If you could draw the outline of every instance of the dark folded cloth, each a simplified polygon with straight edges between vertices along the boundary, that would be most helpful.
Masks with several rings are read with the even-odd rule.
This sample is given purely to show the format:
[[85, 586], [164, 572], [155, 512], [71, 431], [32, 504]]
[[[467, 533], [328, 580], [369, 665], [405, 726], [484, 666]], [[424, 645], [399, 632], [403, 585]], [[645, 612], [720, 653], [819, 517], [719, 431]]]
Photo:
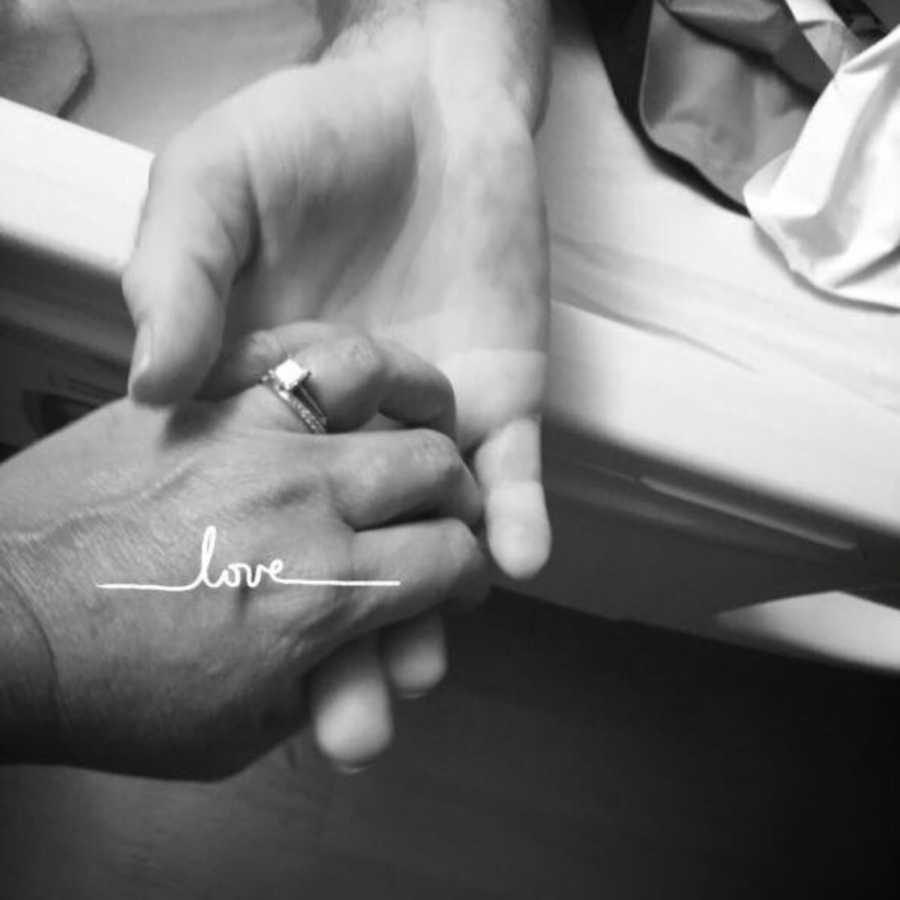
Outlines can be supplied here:
[[[651, 145], [690, 168], [723, 198], [741, 207], [745, 183], [763, 166], [793, 146], [814, 103], [833, 77], [810, 32], [801, 29], [786, 0], [583, 0], [620, 106], [636, 129]], [[846, 32], [842, 40], [860, 48], [891, 30], [900, 21], [900, 4], [893, 0], [832, 0], [831, 5], [846, 25], [833, 26]]]

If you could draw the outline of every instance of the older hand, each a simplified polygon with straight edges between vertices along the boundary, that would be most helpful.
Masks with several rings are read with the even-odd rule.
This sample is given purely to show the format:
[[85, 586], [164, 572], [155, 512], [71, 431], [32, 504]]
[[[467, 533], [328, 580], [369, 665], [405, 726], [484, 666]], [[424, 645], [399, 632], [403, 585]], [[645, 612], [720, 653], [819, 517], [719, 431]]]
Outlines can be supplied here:
[[[450, 439], [425, 426], [401, 431], [308, 435], [293, 411], [266, 387], [257, 386], [222, 401], [189, 403], [173, 411], [152, 411], [125, 400], [106, 407], [17, 456], [0, 468], [0, 544], [3, 562], [0, 614], [14, 623], [31, 621], [36, 648], [23, 647], [22, 659], [46, 658], [28, 693], [49, 703], [3, 722], [5, 757], [48, 760], [156, 775], [206, 777], [233, 772], [296, 728], [304, 718], [305, 674], [342, 645], [453, 599], [478, 597], [485, 589], [485, 565], [470, 527], [482, 516], [479, 491]], [[315, 372], [313, 386], [335, 432], [350, 432], [380, 411], [411, 423], [445, 428], [452, 419], [452, 397], [444, 377], [407, 351], [354, 336], [336, 337], [323, 325], [307, 329], [301, 359]], [[399, 580], [400, 584], [308, 584], [303, 579], [330, 582]], [[150, 586], [184, 588], [178, 591], [146, 590]], [[106, 589], [108, 583], [144, 586]], [[208, 526], [218, 529], [213, 547]]]

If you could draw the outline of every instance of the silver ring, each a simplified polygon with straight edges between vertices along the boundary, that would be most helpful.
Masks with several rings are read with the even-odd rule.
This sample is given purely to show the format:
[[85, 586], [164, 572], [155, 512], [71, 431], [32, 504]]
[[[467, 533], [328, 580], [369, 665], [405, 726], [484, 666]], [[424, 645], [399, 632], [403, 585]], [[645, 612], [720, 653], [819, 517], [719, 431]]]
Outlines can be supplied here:
[[327, 430], [327, 419], [321, 408], [303, 384], [310, 377], [311, 372], [289, 356], [283, 362], [267, 371], [260, 380], [270, 388], [299, 417], [310, 432], [316, 434], [325, 434]]

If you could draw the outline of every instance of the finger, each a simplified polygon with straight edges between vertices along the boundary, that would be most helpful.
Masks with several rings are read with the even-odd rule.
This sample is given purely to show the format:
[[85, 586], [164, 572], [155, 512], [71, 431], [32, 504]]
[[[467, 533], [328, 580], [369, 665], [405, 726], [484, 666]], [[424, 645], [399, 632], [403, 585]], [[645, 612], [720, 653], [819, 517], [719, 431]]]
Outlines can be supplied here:
[[447, 653], [443, 620], [439, 612], [430, 612], [385, 629], [380, 636], [380, 649], [387, 679], [396, 692], [407, 699], [419, 697], [431, 690], [442, 680], [447, 670]]
[[300, 355], [303, 349], [312, 343], [336, 339], [344, 335], [347, 329], [331, 323], [314, 320], [304, 320], [287, 325], [258, 330], [242, 335], [224, 348], [211, 369], [200, 391], [201, 398], [211, 400], [223, 400], [257, 385], [266, 372], [284, 360], [287, 356]]
[[319, 749], [341, 769], [352, 771], [368, 764], [391, 743], [393, 732], [390, 695], [387, 681], [382, 670], [374, 636], [368, 636], [346, 645], [327, 658], [310, 677], [309, 694], [313, 732]]
[[[269, 370], [290, 356], [311, 373], [304, 385], [327, 416], [329, 432], [355, 431], [380, 413], [406, 425], [427, 427], [455, 437], [455, 403], [451, 383], [439, 370], [411, 351], [394, 342], [375, 340], [361, 333], [318, 323], [304, 322], [251, 334], [230, 349], [217, 367], [208, 389], [220, 394], [253, 386]], [[299, 420], [284, 403], [272, 403], [267, 389], [254, 390], [246, 399], [237, 398], [244, 415], [258, 415], [273, 424], [297, 427]]]
[[346, 436], [331, 453], [331, 485], [337, 507], [347, 524], [358, 531], [383, 524], [432, 516], [456, 518], [474, 528], [479, 523], [483, 512], [481, 491], [451, 439], [434, 431], [413, 428], [407, 431], [367, 432]]
[[544, 492], [541, 480], [540, 433], [538, 419], [524, 418], [506, 424], [489, 435], [474, 453], [474, 470], [483, 491], [488, 544], [494, 560], [505, 574], [516, 579], [526, 579], [534, 576], [546, 564], [551, 549], [551, 533]]
[[220, 351], [225, 319], [225, 309], [235, 275], [249, 255], [254, 233], [253, 209], [243, 159], [237, 139], [229, 139], [230, 129], [221, 127], [215, 113], [209, 113], [172, 141], [154, 161], [136, 247], [123, 276], [123, 292], [138, 331], [128, 389], [137, 400], [162, 404], [192, 396]]
[[488, 587], [487, 561], [471, 531], [459, 521], [452, 518], [385, 527], [356, 534], [353, 546], [353, 570], [357, 579], [371, 581], [394, 579], [400, 583], [355, 589], [346, 597], [357, 626], [365, 631], [375, 630], [433, 609], [446, 603], [468, 603], [480, 601], [486, 594]]

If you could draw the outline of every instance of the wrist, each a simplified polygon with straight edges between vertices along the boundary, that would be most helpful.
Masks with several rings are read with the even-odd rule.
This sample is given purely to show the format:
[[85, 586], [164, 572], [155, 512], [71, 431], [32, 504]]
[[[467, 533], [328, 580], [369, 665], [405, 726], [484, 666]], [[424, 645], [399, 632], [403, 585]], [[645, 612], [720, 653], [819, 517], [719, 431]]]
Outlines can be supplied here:
[[549, 47], [550, 21], [548, 0], [405, 0], [369, 0], [351, 5], [354, 9], [339, 19], [340, 24], [326, 30], [327, 46], [323, 58], [366, 58], [415, 73], [426, 80], [439, 105], [453, 113], [467, 109], [503, 109], [508, 115], [517, 114], [531, 132], [536, 129], [542, 118], [549, 78]]
[[0, 763], [54, 761], [58, 755], [58, 726], [55, 695], [55, 681], [52, 651], [38, 617], [12, 574], [11, 550], [4, 543], [1, 556], [3, 569], [0, 573]]
[[[530, 132], [536, 130], [542, 117], [549, 74], [549, 21], [542, 0], [486, 3], [482, 0], [430, 3], [425, 18], [428, 37], [430, 77], [433, 89], [441, 102], [452, 108], [503, 111], [504, 117], [518, 116]], [[518, 6], [525, 24], [512, 20]]]

